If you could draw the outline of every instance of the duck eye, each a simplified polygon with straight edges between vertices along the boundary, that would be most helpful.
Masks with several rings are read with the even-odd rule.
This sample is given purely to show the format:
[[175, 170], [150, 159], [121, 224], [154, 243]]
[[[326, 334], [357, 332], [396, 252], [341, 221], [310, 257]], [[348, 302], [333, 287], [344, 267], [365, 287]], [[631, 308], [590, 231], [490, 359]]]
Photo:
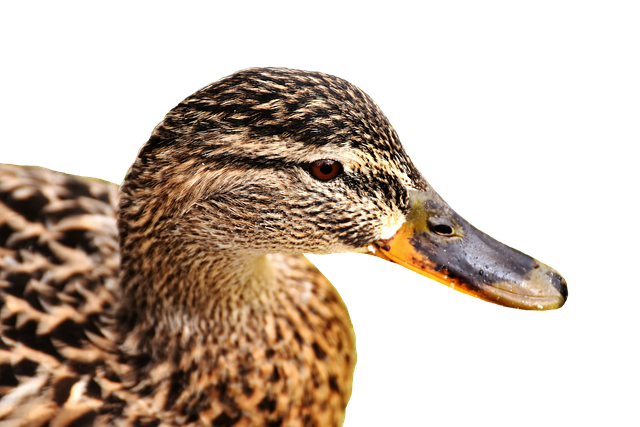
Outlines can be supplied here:
[[341, 164], [339, 162], [332, 160], [325, 159], [321, 160], [318, 160], [310, 164], [309, 170], [312, 176], [319, 180], [326, 181], [334, 178], [341, 173], [343, 169]]

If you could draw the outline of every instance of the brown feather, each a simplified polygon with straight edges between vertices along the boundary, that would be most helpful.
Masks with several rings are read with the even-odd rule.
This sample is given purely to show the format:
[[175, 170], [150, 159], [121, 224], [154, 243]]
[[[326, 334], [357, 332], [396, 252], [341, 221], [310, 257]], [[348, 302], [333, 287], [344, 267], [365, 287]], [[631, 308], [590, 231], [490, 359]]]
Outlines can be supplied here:
[[[401, 223], [408, 205], [407, 188], [424, 188], [427, 184], [408, 159], [389, 121], [367, 95], [344, 80], [320, 73], [269, 68], [244, 70], [201, 89], [174, 108], [156, 128], [128, 174], [120, 193], [112, 184], [30, 167], [0, 166], [0, 326], [0, 426], [75, 426], [86, 425], [153, 426], [340, 426], [343, 421], [356, 360], [355, 339], [348, 313], [337, 291], [301, 253], [361, 252]], [[325, 182], [311, 176], [308, 165], [322, 158], [340, 162], [343, 174]]]

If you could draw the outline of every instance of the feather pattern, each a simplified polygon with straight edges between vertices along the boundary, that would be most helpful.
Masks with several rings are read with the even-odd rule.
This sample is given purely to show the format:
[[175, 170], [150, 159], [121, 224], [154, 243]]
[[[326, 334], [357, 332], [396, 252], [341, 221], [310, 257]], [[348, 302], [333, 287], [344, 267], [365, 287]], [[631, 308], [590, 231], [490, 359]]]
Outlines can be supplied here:
[[[113, 184], [32, 167], [0, 166], [0, 425], [15, 426], [338, 426], [343, 422], [356, 360], [354, 335], [348, 313], [337, 291], [301, 253], [364, 252], [372, 241], [390, 237], [400, 225], [408, 208], [408, 188], [423, 189], [428, 185], [406, 155], [389, 121], [366, 94], [342, 79], [320, 73], [272, 68], [244, 70], [201, 89], [169, 112], [140, 151], [120, 190]], [[326, 183], [310, 176], [309, 165], [320, 158], [340, 162], [344, 172]]]

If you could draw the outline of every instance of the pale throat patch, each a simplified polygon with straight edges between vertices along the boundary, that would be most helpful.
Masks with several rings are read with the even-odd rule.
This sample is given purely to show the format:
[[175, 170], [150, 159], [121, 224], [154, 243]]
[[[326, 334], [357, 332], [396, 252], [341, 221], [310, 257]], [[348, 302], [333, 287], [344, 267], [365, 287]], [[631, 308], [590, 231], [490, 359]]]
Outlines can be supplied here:
[[407, 220], [404, 214], [398, 210], [394, 210], [392, 214], [384, 218], [382, 225], [380, 228], [381, 232], [380, 239], [384, 240], [393, 237], [403, 224]]
[[259, 291], [264, 288], [268, 288], [272, 286], [274, 279], [274, 273], [271, 259], [268, 254], [260, 253], [246, 256], [236, 270], [236, 280], [235, 287], [242, 286], [248, 290]]

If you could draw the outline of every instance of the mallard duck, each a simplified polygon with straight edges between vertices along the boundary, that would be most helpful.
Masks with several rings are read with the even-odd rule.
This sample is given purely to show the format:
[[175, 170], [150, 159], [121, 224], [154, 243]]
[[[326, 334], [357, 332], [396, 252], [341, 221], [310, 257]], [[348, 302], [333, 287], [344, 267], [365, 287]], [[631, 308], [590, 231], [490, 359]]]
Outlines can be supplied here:
[[371, 98], [354, 85], [328, 74], [275, 68], [259, 68], [240, 71], [199, 90], [168, 113], [139, 152], [120, 189], [113, 184], [33, 167], [0, 166], [0, 294], [2, 298], [0, 356], [0, 425], [5, 426], [339, 426], [343, 422], [356, 361], [355, 338], [349, 315], [340, 295], [302, 253], [358, 252], [392, 261], [480, 299], [515, 308], [540, 310], [560, 308], [568, 296], [566, 283], [555, 270], [486, 236], [455, 213], [440, 197], [412, 164], [390, 123]]

